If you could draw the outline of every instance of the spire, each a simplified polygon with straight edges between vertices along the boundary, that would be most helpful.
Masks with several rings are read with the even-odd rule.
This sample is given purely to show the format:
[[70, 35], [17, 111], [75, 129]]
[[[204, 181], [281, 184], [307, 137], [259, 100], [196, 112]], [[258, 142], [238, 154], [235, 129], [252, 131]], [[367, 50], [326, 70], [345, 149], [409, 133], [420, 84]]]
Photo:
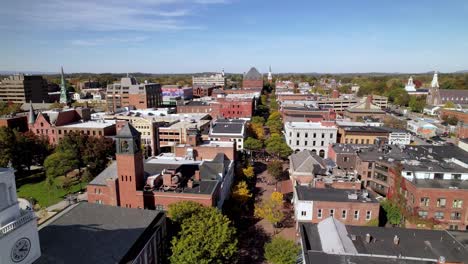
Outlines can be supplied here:
[[431, 88], [439, 88], [438, 78], [438, 74], [436, 70], [434, 73], [434, 74], [431, 84]]
[[221, 74], [223, 78], [225, 75], [224, 68], [222, 68], [222, 71]]
[[271, 64], [269, 67], [269, 70], [267, 78], [270, 83], [271, 83], [272, 79]]
[[30, 105], [28, 119], [28, 123], [32, 125], [33, 124], [35, 123], [36, 118], [35, 113], [33, 107], [32, 101], [30, 101]]
[[64, 76], [63, 67], [61, 67], [61, 84], [60, 99], [60, 103], [63, 104], [67, 104], [69, 102], [68, 98], [68, 94], [67, 92], [65, 80]]

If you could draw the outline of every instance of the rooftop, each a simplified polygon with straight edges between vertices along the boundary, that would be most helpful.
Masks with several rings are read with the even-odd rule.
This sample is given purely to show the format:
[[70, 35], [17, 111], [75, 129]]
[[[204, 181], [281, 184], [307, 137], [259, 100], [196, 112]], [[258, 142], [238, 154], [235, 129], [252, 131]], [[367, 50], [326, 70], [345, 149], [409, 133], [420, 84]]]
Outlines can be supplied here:
[[[441, 256], [444, 257], [447, 263], [454, 262], [462, 263], [468, 259], [468, 251], [446, 231], [442, 231], [415, 229], [391, 228], [359, 226], [347, 226], [333, 218], [329, 217], [318, 224], [301, 223], [300, 228], [303, 248], [306, 264], [317, 263], [317, 258], [320, 259], [320, 263], [379, 263], [435, 263]], [[370, 244], [365, 240], [368, 233], [370, 237]], [[399, 243], [393, 243], [396, 236]], [[346, 262], [335, 262], [337, 260]]]
[[342, 202], [365, 203], [379, 203], [371, 194], [367, 192], [363, 193], [357, 193], [356, 190], [348, 189], [350, 190], [345, 189], [323, 188], [314, 188], [306, 186], [299, 185], [295, 187], [299, 200], [312, 201], [319, 201]]
[[246, 121], [244, 120], [239, 120], [218, 119], [212, 123], [210, 134], [225, 134], [243, 136], [244, 134]]
[[62, 128], [94, 128], [98, 129], [100, 128], [104, 128], [115, 125], [115, 120], [95, 120], [97, 121], [90, 120], [92, 121], [78, 122], [60, 126]]
[[253, 67], [244, 75], [243, 79], [246, 80], [263, 80], [263, 77], [255, 67]]
[[336, 127], [334, 126], [326, 126], [324, 125], [320, 122], [286, 122], [285, 125], [286, 127], [291, 128], [310, 129], [335, 129], [336, 131]]
[[111, 263], [118, 262], [131, 252], [132, 246], [138, 242], [144, 234], [147, 229], [157, 223], [165, 214], [159, 211], [125, 208], [83, 202], [69, 207], [39, 227], [39, 234], [41, 245], [41, 256], [35, 263], [39, 264], [46, 263]]
[[309, 175], [316, 174], [324, 174], [326, 170], [326, 167], [322, 158], [317, 155], [309, 150], [304, 150], [293, 154], [289, 157], [291, 165], [291, 169], [292, 169], [294, 174], [305, 174]]
[[377, 133], [388, 134], [389, 132], [379, 127], [371, 126], [340, 126], [344, 131], [349, 132], [353, 132], [372, 133]]

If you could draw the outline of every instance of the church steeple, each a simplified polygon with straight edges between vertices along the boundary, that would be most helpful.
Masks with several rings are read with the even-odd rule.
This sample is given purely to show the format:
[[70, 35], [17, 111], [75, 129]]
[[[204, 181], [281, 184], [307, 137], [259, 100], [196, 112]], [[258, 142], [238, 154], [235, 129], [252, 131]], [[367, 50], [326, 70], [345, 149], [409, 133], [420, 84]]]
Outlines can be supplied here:
[[28, 118], [28, 122], [31, 126], [32, 125], [35, 123], [36, 117], [33, 107], [32, 102], [31, 100], [30, 103]]
[[436, 70], [434, 73], [434, 74], [431, 84], [431, 88], [439, 88], [438, 78], [438, 74]]
[[272, 82], [272, 78], [271, 65], [269, 66], [269, 70], [267, 78], [268, 82], [271, 83]]
[[67, 90], [66, 88], [66, 84], [64, 76], [63, 67], [61, 67], [61, 82], [60, 99], [60, 104], [68, 104], [69, 101], [68, 96]]

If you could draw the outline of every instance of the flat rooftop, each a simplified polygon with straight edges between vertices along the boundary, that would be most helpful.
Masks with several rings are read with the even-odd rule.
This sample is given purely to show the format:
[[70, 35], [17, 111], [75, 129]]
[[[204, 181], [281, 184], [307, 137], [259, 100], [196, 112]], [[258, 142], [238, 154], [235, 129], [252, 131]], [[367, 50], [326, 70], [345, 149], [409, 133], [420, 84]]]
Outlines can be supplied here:
[[379, 203], [369, 192], [367, 198], [364, 198], [361, 194], [357, 194], [356, 199], [350, 199], [350, 195], [354, 194], [357, 192], [354, 190], [327, 188], [313, 188], [311, 187], [298, 185], [296, 187], [296, 191], [299, 200], [312, 201], [319, 201], [342, 202], [367, 203]]
[[127, 208], [110, 206], [83, 202], [69, 207], [52, 218], [39, 227], [39, 233], [42, 256], [34, 263], [38, 264], [53, 263], [113, 263], [118, 262], [124, 258], [129, 252], [134, 244], [143, 236], [145, 231], [156, 221], [164, 217], [164, 213], [158, 211]]
[[92, 121], [78, 122], [61, 126], [59, 127], [62, 128], [95, 128], [97, 129], [104, 128], [115, 125], [115, 120], [90, 120]]
[[336, 130], [337, 128], [334, 126], [326, 126], [321, 124], [323, 123], [319, 122], [287, 122], [286, 121], [285, 126], [291, 128], [311, 129], [332, 129]]

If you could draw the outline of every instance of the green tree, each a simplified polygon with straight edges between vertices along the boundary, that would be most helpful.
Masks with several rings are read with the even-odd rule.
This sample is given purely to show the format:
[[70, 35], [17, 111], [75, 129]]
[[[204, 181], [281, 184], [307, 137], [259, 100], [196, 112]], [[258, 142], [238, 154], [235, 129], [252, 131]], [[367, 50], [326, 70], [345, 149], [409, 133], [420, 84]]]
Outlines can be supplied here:
[[78, 162], [75, 157], [73, 153], [69, 151], [58, 151], [48, 156], [44, 162], [44, 167], [46, 174], [48, 178], [54, 179], [60, 176], [66, 176], [67, 173], [77, 168], [78, 168]]
[[259, 116], [253, 116], [251, 122], [253, 124], [259, 124], [263, 125], [265, 123], [265, 119], [263, 117]]
[[394, 225], [398, 225], [401, 223], [402, 219], [402, 215], [401, 210], [398, 205], [389, 200], [386, 200], [380, 203], [385, 212], [387, 220], [390, 224]]
[[263, 145], [262, 141], [259, 140], [251, 137], [248, 137], [244, 142], [244, 148], [250, 151], [258, 151], [262, 149]]
[[278, 160], [272, 160], [268, 165], [267, 169], [269, 173], [276, 181], [280, 181], [282, 177], [283, 173], [283, 166], [282, 161]]
[[266, 123], [270, 130], [270, 133], [280, 133], [283, 127], [283, 123], [282, 122], [280, 113], [277, 111], [275, 111], [271, 113]]
[[457, 106], [451, 101], [449, 101], [444, 104], [444, 108], [454, 108]]
[[424, 97], [419, 97], [413, 96], [410, 98], [409, 105], [409, 106], [413, 112], [417, 112], [421, 113], [426, 105], [426, 98]]
[[268, 263], [275, 264], [295, 264], [300, 251], [300, 247], [290, 240], [285, 239], [281, 237], [274, 237], [271, 242], [267, 243], [264, 248], [265, 252], [265, 257]]
[[231, 263], [234, 255], [237, 251], [237, 246], [236, 231], [228, 218], [219, 212], [216, 208], [210, 207], [204, 207], [189, 218], [183, 221], [180, 231], [177, 236], [173, 238], [171, 242], [172, 246], [172, 255], [169, 260], [173, 264], [197, 263], [202, 264], [221, 263]]
[[12, 161], [15, 149], [15, 136], [14, 132], [10, 128], [4, 127], [0, 127], [0, 167], [7, 167], [10, 161]]
[[204, 207], [200, 204], [192, 201], [184, 201], [176, 203], [170, 204], [168, 209], [168, 213], [170, 217], [174, 222], [178, 222], [180, 224], [185, 220], [196, 214], [201, 211]]
[[276, 157], [281, 158], [286, 158], [293, 153], [291, 149], [286, 143], [282, 137], [278, 134], [272, 134], [266, 141], [266, 151], [270, 154]]

